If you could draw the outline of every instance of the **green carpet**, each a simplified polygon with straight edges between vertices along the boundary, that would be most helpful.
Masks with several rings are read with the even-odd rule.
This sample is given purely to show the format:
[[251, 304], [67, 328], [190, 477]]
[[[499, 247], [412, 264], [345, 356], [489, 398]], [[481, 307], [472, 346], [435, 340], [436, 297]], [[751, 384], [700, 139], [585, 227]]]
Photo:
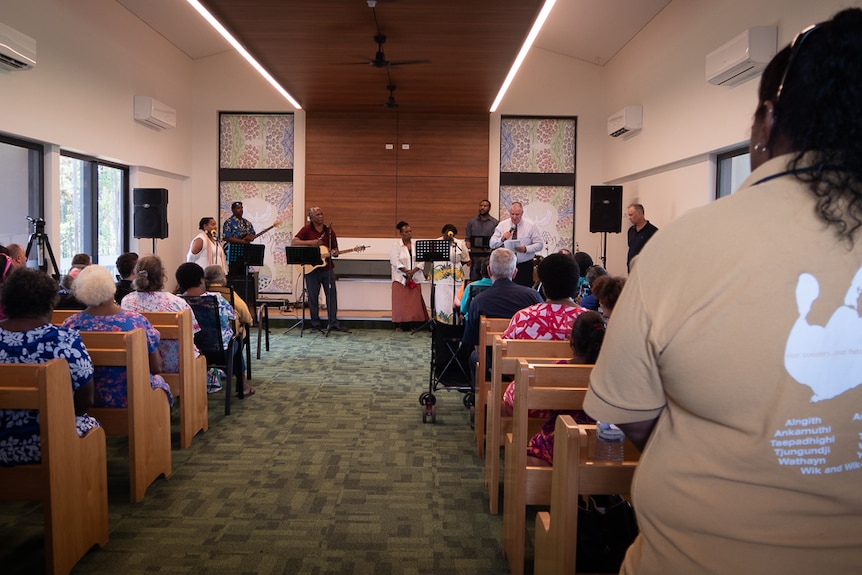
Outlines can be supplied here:
[[[173, 475], [150, 486], [142, 503], [129, 504], [125, 440], [108, 438], [109, 508], [110, 541], [104, 549], [93, 549], [78, 564], [73, 573], [90, 574], [171, 573], [232, 574], [388, 574], [505, 573], [509, 571], [501, 550], [502, 516], [489, 516], [482, 461], [477, 459], [467, 410], [458, 391], [439, 390], [435, 424], [423, 424], [418, 396], [429, 388], [430, 333], [396, 333], [388, 329], [355, 329], [353, 333], [323, 335], [273, 329], [270, 350], [252, 363], [255, 396], [233, 403], [233, 415], [223, 416], [223, 393], [209, 395], [209, 431], [196, 437], [188, 450], [178, 449], [178, 414], [174, 409]], [[1, 502], [0, 507], [0, 562], [3, 573], [44, 573], [43, 529], [40, 504]]]

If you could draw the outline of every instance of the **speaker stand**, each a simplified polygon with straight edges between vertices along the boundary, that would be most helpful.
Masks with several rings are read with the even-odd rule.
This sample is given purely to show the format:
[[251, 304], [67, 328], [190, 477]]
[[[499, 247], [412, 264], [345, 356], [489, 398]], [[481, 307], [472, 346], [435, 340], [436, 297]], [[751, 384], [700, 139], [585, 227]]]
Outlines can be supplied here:
[[608, 232], [602, 232], [602, 252], [600, 258], [602, 262], [602, 267], [607, 270], [606, 258], [607, 252], [607, 240]]

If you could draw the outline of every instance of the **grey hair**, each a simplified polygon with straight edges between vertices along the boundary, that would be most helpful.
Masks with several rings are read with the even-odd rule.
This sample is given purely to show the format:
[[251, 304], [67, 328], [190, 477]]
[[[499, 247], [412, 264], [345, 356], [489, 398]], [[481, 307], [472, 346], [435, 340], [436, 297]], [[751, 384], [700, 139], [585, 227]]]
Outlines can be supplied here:
[[220, 265], [210, 265], [205, 268], [204, 275], [207, 285], [214, 284], [226, 284], [226, 276], [223, 267]]
[[517, 260], [514, 252], [505, 248], [498, 248], [491, 253], [489, 265], [491, 278], [496, 279], [500, 278], [511, 279], [515, 271], [517, 264]]

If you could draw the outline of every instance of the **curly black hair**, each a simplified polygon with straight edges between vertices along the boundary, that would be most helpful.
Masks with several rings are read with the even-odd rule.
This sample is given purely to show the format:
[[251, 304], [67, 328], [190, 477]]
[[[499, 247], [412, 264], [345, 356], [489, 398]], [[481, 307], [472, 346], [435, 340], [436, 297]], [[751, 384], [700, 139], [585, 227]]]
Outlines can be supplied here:
[[862, 226], [862, 113], [862, 83], [858, 82], [862, 74], [862, 9], [848, 9], [838, 13], [832, 20], [820, 24], [793, 47], [787, 46], [776, 55], [767, 67], [761, 79], [756, 117], [762, 119], [765, 112], [764, 102], [772, 101], [775, 107], [775, 123], [769, 145], [779, 136], [790, 143], [795, 155], [788, 166], [799, 180], [806, 183], [817, 199], [816, 206], [818, 215], [852, 246], [854, 237]]
[[40, 270], [32, 268], [16, 268], [10, 272], [0, 288], [0, 299], [2, 299], [6, 316], [11, 319], [24, 318], [42, 318], [50, 316], [59, 298], [58, 290], [59, 286], [55, 279]]

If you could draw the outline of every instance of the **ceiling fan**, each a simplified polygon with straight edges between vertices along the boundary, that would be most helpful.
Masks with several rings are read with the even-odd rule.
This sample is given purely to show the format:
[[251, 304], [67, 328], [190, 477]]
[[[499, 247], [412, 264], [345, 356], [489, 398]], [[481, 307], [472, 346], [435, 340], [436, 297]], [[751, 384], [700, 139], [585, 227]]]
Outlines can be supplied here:
[[427, 59], [391, 60], [387, 60], [384, 51], [383, 46], [388, 38], [383, 34], [379, 33], [373, 37], [378, 46], [374, 59], [366, 59], [362, 63], [366, 63], [375, 68], [387, 68], [413, 64], [431, 63], [431, 61]]
[[383, 105], [388, 109], [398, 109], [399, 106], [395, 99], [394, 94], [395, 88], [396, 90], [396, 85], [391, 83], [386, 86], [389, 92], [389, 96]]

